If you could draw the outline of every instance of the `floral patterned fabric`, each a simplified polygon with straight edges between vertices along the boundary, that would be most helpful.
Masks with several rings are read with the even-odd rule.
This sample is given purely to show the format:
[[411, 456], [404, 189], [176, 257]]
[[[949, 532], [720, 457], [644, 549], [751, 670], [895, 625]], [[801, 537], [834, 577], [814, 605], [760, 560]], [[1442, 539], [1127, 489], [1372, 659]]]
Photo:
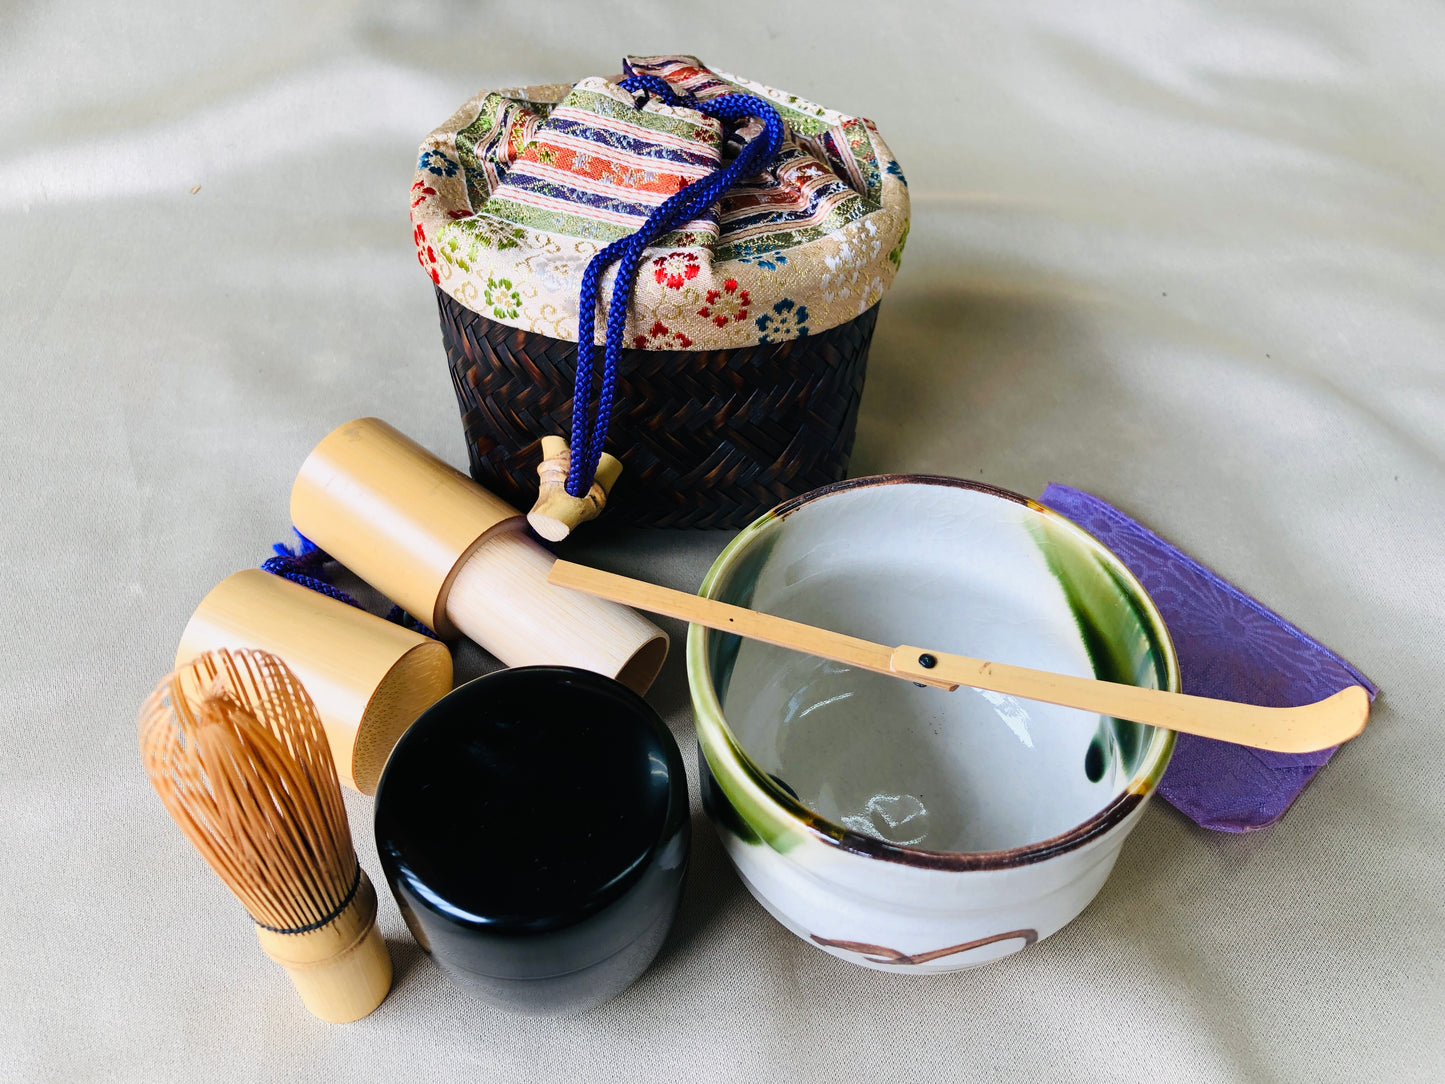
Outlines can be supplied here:
[[[577, 83], [481, 93], [424, 140], [410, 199], [413, 235], [422, 269], [458, 302], [496, 321], [553, 338], [577, 340], [579, 279], [590, 258], [605, 245], [638, 229], [652, 209], [684, 186], [711, 173], [759, 128], [755, 121], [738, 133], [729, 149], [719, 122], [695, 109], [668, 106], [593, 76]], [[771, 88], [709, 69], [690, 56], [627, 58], [626, 73], [663, 77], [679, 94], [704, 99], [739, 90], [765, 97], [776, 107], [790, 133], [768, 170], [734, 187], [704, 215], [657, 240], [637, 277], [626, 340], [642, 349], [727, 349], [806, 336], [851, 320], [876, 303], [891, 284], [901, 260], [910, 218], [906, 179], [871, 122], [834, 112]], [[611, 271], [601, 293], [611, 296]]]

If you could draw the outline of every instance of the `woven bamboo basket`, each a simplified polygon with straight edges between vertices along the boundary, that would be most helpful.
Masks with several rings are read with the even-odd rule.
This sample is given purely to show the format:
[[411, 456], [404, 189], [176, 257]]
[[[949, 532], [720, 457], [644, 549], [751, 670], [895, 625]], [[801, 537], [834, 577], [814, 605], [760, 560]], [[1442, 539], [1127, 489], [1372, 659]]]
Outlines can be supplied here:
[[[781, 501], [845, 477], [853, 443], [869, 348], [878, 312], [876, 304], [856, 318], [811, 336], [729, 350], [699, 351], [626, 350], [622, 358], [608, 445], [626, 467], [608, 502], [608, 515], [641, 526], [677, 528], [731, 528], [743, 526]], [[577, 344], [522, 330], [483, 317], [438, 289], [441, 328], [464, 427], [473, 477], [486, 488], [523, 508], [537, 495], [542, 436], [568, 436]]]
[[[653, 527], [733, 528], [745, 525], [780, 502], [846, 477], [878, 305], [895, 278], [908, 234], [909, 202], [903, 172], [873, 123], [708, 67], [693, 55], [626, 56], [620, 76], [586, 76], [572, 83], [481, 92], [422, 141], [411, 191], [411, 216], [418, 261], [437, 289], [441, 326], [476, 481], [529, 513], [532, 529], [555, 542], [604, 507], [612, 520]], [[610, 345], [593, 353], [590, 401], [573, 405], [578, 337]]]

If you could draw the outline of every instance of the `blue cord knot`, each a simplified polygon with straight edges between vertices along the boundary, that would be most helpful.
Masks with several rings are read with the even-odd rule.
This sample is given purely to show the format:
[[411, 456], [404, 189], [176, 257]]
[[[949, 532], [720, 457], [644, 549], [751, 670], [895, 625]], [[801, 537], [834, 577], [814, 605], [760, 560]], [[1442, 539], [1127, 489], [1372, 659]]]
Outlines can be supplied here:
[[[763, 171], [778, 153], [786, 133], [782, 118], [766, 100], [748, 93], [730, 92], [705, 100], [680, 97], [666, 81], [656, 76], [631, 76], [617, 84], [630, 92], [651, 94], [669, 105], [690, 107], [736, 128], [752, 118], [762, 120], [763, 131], [746, 143], [730, 163], [680, 189], [655, 209], [637, 231], [606, 246], [590, 260], [582, 278], [579, 299], [578, 344], [570, 446], [571, 458], [565, 489], [571, 496], [581, 498], [590, 491], [605, 444], [633, 286], [647, 246], [661, 236], [698, 217], [740, 179]], [[613, 263], [619, 264], [607, 311], [602, 373], [595, 411], [590, 410], [594, 378], [595, 328], [600, 280]]]

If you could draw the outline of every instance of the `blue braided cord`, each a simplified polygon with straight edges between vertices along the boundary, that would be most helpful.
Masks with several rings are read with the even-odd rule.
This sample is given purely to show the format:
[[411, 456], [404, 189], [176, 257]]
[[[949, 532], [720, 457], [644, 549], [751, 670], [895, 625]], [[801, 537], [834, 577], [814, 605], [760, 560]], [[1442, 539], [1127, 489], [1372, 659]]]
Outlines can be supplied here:
[[332, 585], [325, 577], [324, 565], [331, 560], [330, 556], [296, 530], [298, 542], [294, 550], [281, 543], [274, 544], [272, 548], [275, 555], [261, 564], [261, 569], [356, 608], [364, 609], [358, 601], [346, 592]]
[[665, 104], [672, 106], [695, 105], [690, 99], [679, 96], [665, 79], [654, 75], [634, 75], [619, 81], [618, 86], [635, 94], [640, 91], [645, 91], [654, 96], [662, 98]]
[[[656, 208], [636, 232], [607, 245], [589, 261], [580, 286], [578, 344], [570, 447], [572, 455], [565, 490], [576, 498], [590, 492], [606, 439], [633, 285], [648, 243], [698, 216], [717, 201], [738, 180], [758, 173], [774, 159], [784, 139], [785, 125], [774, 108], [762, 98], [734, 91], [703, 101], [680, 98], [664, 80], [655, 76], [633, 76], [619, 82], [625, 90], [651, 92], [670, 105], [687, 105], [717, 119], [737, 125], [755, 117], [763, 122], [763, 132], [743, 146], [730, 164], [680, 189]], [[600, 280], [614, 261], [618, 266], [607, 314], [603, 364], [595, 414], [589, 412], [594, 378], [595, 326]]]
[[386, 616], [387, 620], [433, 639], [439, 639], [434, 631], [422, 622], [412, 616], [400, 606], [394, 604]]
[[[293, 528], [298, 541], [294, 550], [281, 543], [273, 544], [274, 556], [262, 563], [261, 569], [353, 607], [365, 610], [361, 603], [348, 593], [327, 581], [324, 566], [334, 559]], [[434, 639], [436, 634], [423, 623], [413, 618], [398, 606], [394, 604], [386, 619]]]

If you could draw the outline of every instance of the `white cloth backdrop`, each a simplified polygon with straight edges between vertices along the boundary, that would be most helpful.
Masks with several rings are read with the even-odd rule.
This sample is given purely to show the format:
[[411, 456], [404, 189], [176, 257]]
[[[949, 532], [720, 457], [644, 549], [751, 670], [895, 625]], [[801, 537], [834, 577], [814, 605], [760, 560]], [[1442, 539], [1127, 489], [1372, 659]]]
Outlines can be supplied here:
[[[304, 1079], [1344, 1081], [1445, 1079], [1445, 804], [1439, 787], [1445, 695], [1445, 11], [1424, 0], [1106, 4], [787, 3], [224, 4], [9, 3], [0, 12], [0, 445], [4, 452], [0, 683], [0, 1079]], [[652, 970], [619, 1001], [574, 1019], [508, 1018], [452, 992], [383, 898], [380, 920], [397, 964], [396, 988], [375, 1015], [345, 1028], [315, 1022], [256, 944], [244, 915], [165, 817], [139, 767], [132, 720], [201, 594], [285, 536], [288, 484], [311, 444], [343, 419], [379, 413], [456, 463], [465, 461], [429, 284], [414, 263], [405, 208], [417, 140], [477, 89], [614, 72], [622, 54], [679, 51], [877, 121], [909, 174], [916, 213], [903, 271], [879, 321], [852, 471], [933, 470], [1035, 493], [1055, 479], [1107, 497], [1340, 651], [1383, 686], [1371, 728], [1336, 757], [1277, 828], [1247, 837], [1208, 834], [1156, 803], [1091, 909], [1053, 939], [990, 968], [932, 979], [876, 974], [834, 960], [783, 931], [743, 890], [698, 810], [693, 874], [673, 936]], [[597, 530], [574, 554], [692, 588], [725, 536]], [[679, 652], [652, 696], [692, 761], [692, 731]], [[368, 799], [348, 797], [362, 863], [377, 876]], [[458, 659], [464, 675], [491, 665], [473, 648]]]

